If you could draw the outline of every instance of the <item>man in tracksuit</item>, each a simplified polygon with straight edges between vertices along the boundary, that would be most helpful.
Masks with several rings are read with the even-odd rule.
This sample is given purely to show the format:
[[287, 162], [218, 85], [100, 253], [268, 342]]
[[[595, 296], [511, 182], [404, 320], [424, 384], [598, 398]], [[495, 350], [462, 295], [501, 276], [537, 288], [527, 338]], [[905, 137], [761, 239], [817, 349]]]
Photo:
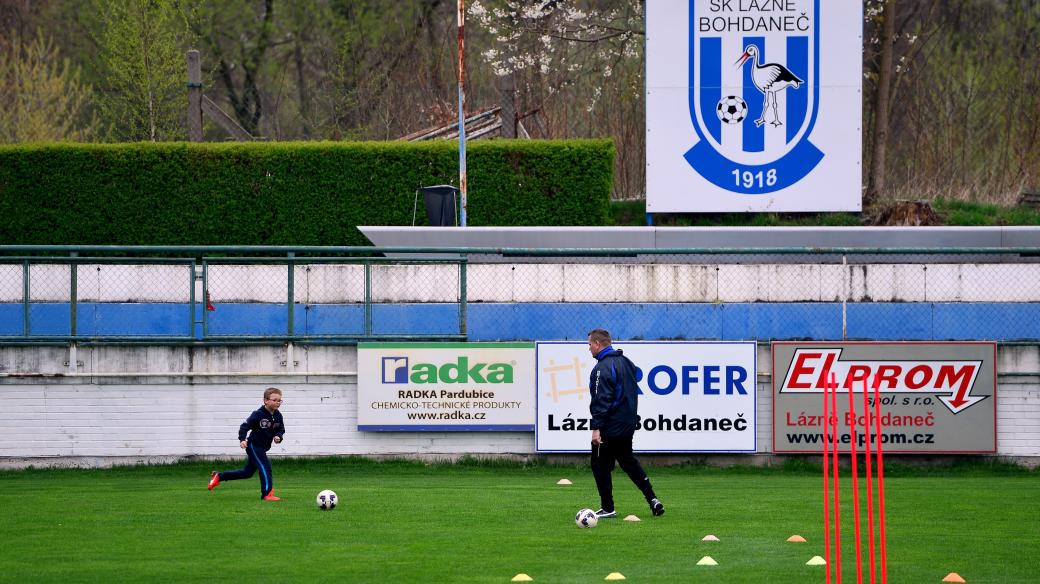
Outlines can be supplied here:
[[264, 404], [249, 415], [239, 428], [238, 436], [240, 447], [246, 450], [248, 460], [245, 467], [236, 471], [212, 472], [208, 487], [211, 491], [223, 481], [251, 478], [259, 469], [260, 479], [261, 499], [265, 501], [279, 501], [280, 497], [274, 496], [272, 468], [267, 453], [273, 444], [281, 443], [285, 430], [282, 414], [278, 411], [282, 401], [282, 393], [280, 389], [271, 387], [264, 391]]
[[643, 494], [654, 516], [664, 515], [664, 507], [655, 494], [649, 479], [632, 451], [633, 436], [638, 423], [638, 392], [636, 380], [636, 367], [622, 352], [611, 347], [611, 335], [605, 329], [596, 329], [588, 333], [588, 344], [590, 352], [598, 361], [590, 376], [592, 447], [591, 466], [601, 501], [601, 509], [595, 513], [598, 518], [617, 518], [612, 492], [612, 473], [616, 461]]

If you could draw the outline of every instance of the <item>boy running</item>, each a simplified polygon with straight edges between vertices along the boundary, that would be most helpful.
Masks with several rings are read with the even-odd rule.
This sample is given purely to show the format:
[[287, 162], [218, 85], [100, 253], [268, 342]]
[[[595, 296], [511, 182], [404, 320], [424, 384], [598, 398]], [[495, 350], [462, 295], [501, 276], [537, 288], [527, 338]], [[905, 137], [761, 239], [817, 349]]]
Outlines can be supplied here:
[[239, 428], [238, 436], [240, 447], [246, 450], [248, 460], [246, 466], [238, 470], [221, 472], [213, 471], [207, 488], [211, 491], [223, 481], [251, 478], [259, 468], [261, 499], [265, 501], [277, 501], [281, 499], [274, 495], [272, 469], [267, 453], [273, 444], [281, 443], [285, 431], [282, 414], [278, 411], [282, 401], [282, 393], [280, 389], [272, 387], [265, 390], [263, 405], [249, 415]]

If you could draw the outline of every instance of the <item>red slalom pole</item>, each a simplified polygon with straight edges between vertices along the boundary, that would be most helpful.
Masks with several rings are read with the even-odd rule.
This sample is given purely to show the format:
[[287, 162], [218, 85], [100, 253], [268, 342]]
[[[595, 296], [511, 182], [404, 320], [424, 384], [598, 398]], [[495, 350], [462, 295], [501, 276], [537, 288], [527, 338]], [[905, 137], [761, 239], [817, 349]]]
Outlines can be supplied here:
[[880, 397], [879, 393], [880, 377], [875, 376], [873, 385], [874, 389], [875, 411], [875, 422], [877, 437], [877, 467], [879, 540], [881, 561], [881, 584], [887, 584], [887, 565], [884, 504], [885, 499], [884, 488], [882, 433], [882, 425], [880, 413]]
[[839, 427], [836, 394], [837, 387], [832, 374], [831, 380], [824, 385], [830, 385], [831, 393], [831, 407], [833, 420], [832, 447], [833, 466], [832, 473], [834, 501], [834, 535], [835, 577], [837, 584], [841, 584], [841, 549], [840, 516], [840, 489], [838, 431]]
[[864, 431], [865, 439], [865, 451], [866, 467], [865, 471], [866, 485], [867, 515], [869, 546], [870, 584], [876, 584], [874, 533], [874, 518], [872, 490], [871, 437], [872, 439], [869, 398], [870, 394], [867, 379], [863, 379], [863, 399], [865, 418]]
[[823, 480], [824, 508], [823, 512], [824, 532], [824, 552], [826, 563], [826, 584], [830, 584], [831, 580], [830, 524], [829, 509], [830, 505], [829, 484], [829, 476], [828, 472], [830, 461], [828, 446], [829, 439], [828, 432], [830, 426], [829, 419], [828, 396], [828, 386], [830, 385], [825, 383], [823, 395], [823, 422], [822, 426], [823, 446]]
[[860, 509], [858, 483], [857, 456], [856, 446], [857, 436], [856, 428], [857, 426], [853, 387], [850, 381], [848, 389], [849, 405], [848, 418], [851, 438], [850, 445], [850, 462], [853, 494], [854, 512], [856, 567], [857, 584], [863, 584], [862, 570], [861, 543]]

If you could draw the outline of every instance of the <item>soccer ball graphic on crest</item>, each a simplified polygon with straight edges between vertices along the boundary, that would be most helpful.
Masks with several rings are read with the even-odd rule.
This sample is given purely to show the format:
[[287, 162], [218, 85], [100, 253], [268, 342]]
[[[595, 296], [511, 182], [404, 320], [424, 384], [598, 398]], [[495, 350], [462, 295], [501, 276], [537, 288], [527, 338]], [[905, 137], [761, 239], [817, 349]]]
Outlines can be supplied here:
[[586, 508], [578, 511], [575, 517], [575, 521], [578, 527], [583, 528], [592, 528], [596, 526], [598, 522], [598, 518], [593, 510]]
[[748, 112], [748, 107], [745, 101], [739, 96], [725, 96], [718, 103], [716, 111], [718, 118], [724, 123], [732, 125], [738, 124], [744, 120]]
[[331, 510], [335, 508], [338, 502], [338, 498], [335, 492], [331, 490], [323, 490], [318, 493], [316, 500], [317, 506], [322, 510]]

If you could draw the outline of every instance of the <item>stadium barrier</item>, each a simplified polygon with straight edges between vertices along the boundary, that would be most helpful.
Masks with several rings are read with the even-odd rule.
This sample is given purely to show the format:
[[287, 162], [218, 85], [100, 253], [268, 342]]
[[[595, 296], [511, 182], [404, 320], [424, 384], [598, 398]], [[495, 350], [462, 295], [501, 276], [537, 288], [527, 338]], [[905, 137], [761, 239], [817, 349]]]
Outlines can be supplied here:
[[[0, 465], [75, 464], [94, 465], [240, 454], [227, 434], [256, 399], [257, 387], [283, 387], [293, 418], [293, 436], [271, 454], [277, 456], [350, 454], [433, 457], [533, 455], [536, 451], [531, 432], [358, 432], [358, 342], [383, 339], [442, 341], [583, 340], [589, 329], [603, 325], [624, 340], [756, 340], [759, 344], [757, 454], [771, 454], [770, 340], [998, 340], [997, 456], [1040, 461], [1040, 420], [1036, 403], [1036, 379], [1040, 377], [1040, 290], [1036, 285], [1039, 253], [1036, 248], [892, 249], [610, 249], [386, 248], [68, 247], [0, 246], [0, 382], [11, 429], [0, 441]], [[172, 424], [177, 432], [155, 432]]]
[[609, 323], [619, 339], [785, 340], [993, 340], [1001, 342], [1040, 341], [1040, 248], [870, 249], [866, 248], [686, 249], [546, 249], [314, 247], [184, 247], [0, 246], [0, 343], [65, 342], [271, 342], [337, 343], [381, 339], [501, 341], [509, 340], [580, 339], [589, 328]]

